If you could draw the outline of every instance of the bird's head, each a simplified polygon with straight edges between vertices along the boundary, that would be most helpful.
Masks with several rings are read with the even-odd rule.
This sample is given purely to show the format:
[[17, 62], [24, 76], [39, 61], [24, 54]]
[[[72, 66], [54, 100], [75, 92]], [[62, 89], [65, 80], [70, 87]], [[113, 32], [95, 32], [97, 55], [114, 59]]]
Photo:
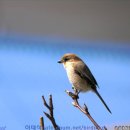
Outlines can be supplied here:
[[57, 62], [59, 63], [63, 63], [64, 65], [69, 62], [77, 62], [82, 60], [76, 55], [72, 53], [66, 53], [68, 54], [64, 54], [60, 61]]

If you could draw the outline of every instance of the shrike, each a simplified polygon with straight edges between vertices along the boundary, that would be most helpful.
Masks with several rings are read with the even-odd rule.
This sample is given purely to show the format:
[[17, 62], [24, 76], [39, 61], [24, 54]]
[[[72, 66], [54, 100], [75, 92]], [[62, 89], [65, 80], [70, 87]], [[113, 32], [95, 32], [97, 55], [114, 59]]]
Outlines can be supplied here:
[[91, 72], [87, 65], [84, 63], [82, 59], [80, 59], [77, 55], [70, 53], [68, 53], [64, 55], [58, 63], [63, 63], [63, 65], [67, 73], [68, 78], [70, 82], [73, 86], [76, 91], [81, 92], [86, 92], [91, 90], [92, 91], [96, 93], [96, 94], [100, 99], [105, 106], [107, 110], [111, 113], [110, 109], [108, 107], [103, 99], [97, 90], [97, 86], [98, 86], [97, 82]]

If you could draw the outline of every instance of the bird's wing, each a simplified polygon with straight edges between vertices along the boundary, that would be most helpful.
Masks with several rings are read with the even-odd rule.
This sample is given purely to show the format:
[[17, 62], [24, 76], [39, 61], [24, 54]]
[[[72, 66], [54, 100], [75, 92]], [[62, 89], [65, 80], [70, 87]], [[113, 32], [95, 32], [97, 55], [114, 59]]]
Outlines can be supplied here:
[[75, 68], [75, 73], [77, 74], [82, 78], [86, 80], [88, 81], [86, 82], [90, 82], [88, 83], [92, 84], [93, 88], [94, 86], [98, 86], [96, 79], [95, 79], [87, 65], [83, 64], [77, 64]]

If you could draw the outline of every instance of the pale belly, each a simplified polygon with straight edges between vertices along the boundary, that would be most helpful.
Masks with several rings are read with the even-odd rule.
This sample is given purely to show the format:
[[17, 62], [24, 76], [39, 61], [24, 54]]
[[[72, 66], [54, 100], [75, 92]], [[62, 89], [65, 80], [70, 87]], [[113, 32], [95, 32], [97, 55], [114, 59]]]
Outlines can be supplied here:
[[87, 83], [87, 81], [83, 79], [77, 74], [75, 72], [73, 68], [67, 68], [66, 70], [68, 78], [70, 82], [73, 86], [74, 88], [83, 92], [85, 92], [91, 90], [91, 86]]

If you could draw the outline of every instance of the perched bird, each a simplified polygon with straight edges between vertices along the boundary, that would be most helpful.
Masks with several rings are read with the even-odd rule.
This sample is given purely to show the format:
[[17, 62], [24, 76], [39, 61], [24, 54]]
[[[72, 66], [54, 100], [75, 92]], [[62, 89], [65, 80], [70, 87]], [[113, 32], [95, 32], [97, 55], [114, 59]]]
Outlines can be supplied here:
[[78, 93], [82, 92], [86, 92], [90, 90], [96, 93], [96, 94], [100, 99], [105, 106], [107, 110], [111, 113], [110, 109], [108, 107], [103, 99], [97, 90], [98, 85], [97, 82], [91, 72], [87, 65], [84, 63], [82, 59], [80, 59], [77, 55], [70, 53], [68, 53], [64, 55], [58, 63], [63, 63], [63, 65], [67, 73], [68, 78], [70, 82], [73, 86], [76, 91], [78, 91]]

